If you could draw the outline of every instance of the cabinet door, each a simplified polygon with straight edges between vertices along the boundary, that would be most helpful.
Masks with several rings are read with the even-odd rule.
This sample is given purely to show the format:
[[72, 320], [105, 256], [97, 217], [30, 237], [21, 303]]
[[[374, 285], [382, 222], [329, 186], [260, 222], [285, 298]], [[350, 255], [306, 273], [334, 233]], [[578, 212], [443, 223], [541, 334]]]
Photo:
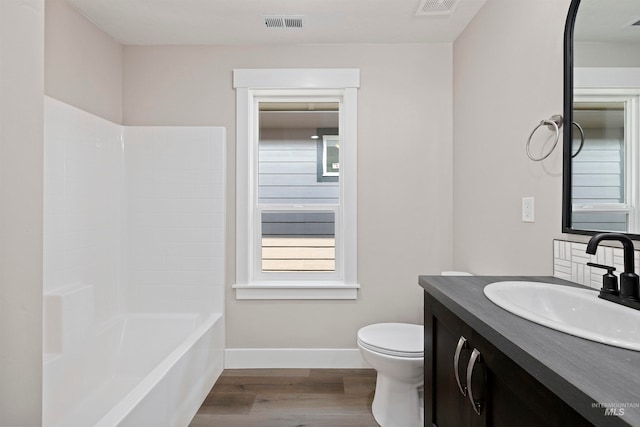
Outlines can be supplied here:
[[592, 426], [585, 419], [523, 369], [488, 342], [480, 334], [475, 333], [472, 337], [474, 345], [483, 355], [487, 382], [491, 385], [486, 388], [488, 395], [487, 413], [488, 425], [495, 426], [544, 427], [570, 427]]
[[[471, 329], [449, 312], [435, 306], [428, 319], [425, 315], [425, 335], [428, 328], [432, 333], [425, 337], [425, 399], [430, 401], [425, 402], [425, 426], [431, 427], [432, 423], [439, 427], [477, 426], [484, 427], [486, 423], [486, 417], [483, 410], [479, 416], [474, 412], [467, 393], [466, 372], [472, 349], [469, 340], [473, 333]], [[466, 339], [467, 343], [466, 347], [461, 347], [461, 338]], [[429, 394], [429, 383], [433, 392]], [[426, 327], [428, 323], [432, 324], [430, 328]], [[427, 371], [431, 371], [432, 375], [427, 375]], [[456, 369], [459, 373], [456, 379]]]
[[[489, 426], [502, 427], [506, 426], [531, 427], [573, 427], [590, 426], [591, 424], [539, 382], [441, 304], [425, 294], [425, 427], [458, 427], [465, 426], [482, 427]], [[460, 352], [458, 361], [459, 377], [462, 386], [468, 386], [466, 373], [472, 350], [477, 350], [479, 354], [471, 387], [472, 395], [483, 398], [479, 416], [475, 411], [468, 397], [461, 393], [455, 373], [454, 358], [461, 336], [466, 338], [468, 347]]]

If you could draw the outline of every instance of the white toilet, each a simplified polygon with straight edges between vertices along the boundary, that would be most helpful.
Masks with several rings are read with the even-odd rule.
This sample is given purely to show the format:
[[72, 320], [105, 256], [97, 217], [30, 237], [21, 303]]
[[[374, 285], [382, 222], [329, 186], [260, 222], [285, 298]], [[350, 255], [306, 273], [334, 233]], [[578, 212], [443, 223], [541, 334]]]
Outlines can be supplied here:
[[471, 273], [463, 271], [443, 271], [442, 273], [441, 271], [441, 276], [473, 276]]
[[419, 396], [419, 389], [423, 384], [423, 367], [424, 355], [423, 344], [424, 334], [422, 325], [398, 323], [381, 323], [365, 326], [359, 330], [357, 336], [357, 343], [362, 356], [377, 372], [377, 380], [374, 398], [372, 405], [373, 416], [381, 427], [422, 427], [422, 406]]

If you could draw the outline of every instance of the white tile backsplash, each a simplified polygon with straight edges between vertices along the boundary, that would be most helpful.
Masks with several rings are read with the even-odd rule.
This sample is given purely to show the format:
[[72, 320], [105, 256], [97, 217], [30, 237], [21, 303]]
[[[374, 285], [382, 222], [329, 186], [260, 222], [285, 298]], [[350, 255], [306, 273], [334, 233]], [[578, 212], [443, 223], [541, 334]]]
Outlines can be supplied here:
[[[602, 275], [606, 273], [606, 270], [587, 266], [587, 262], [592, 262], [604, 265], [613, 266], [617, 269], [614, 274], [619, 275], [619, 273], [624, 271], [624, 258], [622, 248], [606, 246], [600, 245], [595, 255], [591, 255], [586, 253], [587, 244], [561, 240], [553, 240], [554, 250], [553, 249], [554, 258], [554, 277], [556, 277], [574, 282], [599, 290], [602, 286]], [[634, 256], [636, 273], [640, 272], [639, 263], [640, 255], [640, 251], [634, 250]]]

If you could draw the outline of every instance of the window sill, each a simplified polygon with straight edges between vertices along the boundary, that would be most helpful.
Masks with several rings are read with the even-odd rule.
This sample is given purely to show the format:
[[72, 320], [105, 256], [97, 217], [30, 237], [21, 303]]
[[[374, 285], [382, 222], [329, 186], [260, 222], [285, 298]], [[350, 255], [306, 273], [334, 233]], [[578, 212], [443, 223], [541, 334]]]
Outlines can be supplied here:
[[282, 283], [236, 284], [232, 286], [236, 291], [236, 299], [241, 300], [356, 300], [358, 295], [359, 284], [345, 284], [340, 282], [297, 283]]

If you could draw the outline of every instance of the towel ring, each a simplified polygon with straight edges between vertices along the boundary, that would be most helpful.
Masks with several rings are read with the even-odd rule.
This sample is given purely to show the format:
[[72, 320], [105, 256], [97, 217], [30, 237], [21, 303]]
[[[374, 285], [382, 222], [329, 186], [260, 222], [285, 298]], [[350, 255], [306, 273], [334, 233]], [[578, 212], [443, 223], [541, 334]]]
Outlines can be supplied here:
[[581, 136], [581, 140], [580, 145], [576, 153], [571, 155], [572, 158], [574, 158], [580, 153], [584, 146], [585, 140], [585, 135], [583, 129], [577, 122], [573, 121], [573, 126], [575, 126], [579, 131]]
[[[536, 161], [541, 161], [545, 159], [552, 153], [556, 146], [559, 140], [560, 136], [560, 128], [562, 127], [563, 119], [562, 115], [553, 115], [550, 119], [542, 120], [539, 125], [534, 128], [529, 137], [526, 146], [526, 151], [527, 155], [531, 160]], [[539, 128], [546, 125], [549, 129], [555, 130], [556, 134], [555, 140], [551, 148], [547, 153], [540, 157], [535, 157], [531, 154], [530, 149], [531, 140], [533, 136]]]

